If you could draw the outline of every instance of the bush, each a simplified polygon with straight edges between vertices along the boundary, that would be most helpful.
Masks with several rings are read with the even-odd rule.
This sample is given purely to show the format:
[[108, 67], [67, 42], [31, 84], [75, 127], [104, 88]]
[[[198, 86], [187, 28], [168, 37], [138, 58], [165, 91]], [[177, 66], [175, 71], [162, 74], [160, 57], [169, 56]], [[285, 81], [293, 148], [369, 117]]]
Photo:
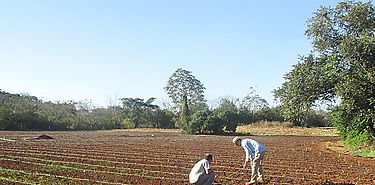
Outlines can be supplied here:
[[207, 109], [205, 110], [200, 110], [196, 112], [191, 116], [191, 120], [189, 122], [188, 127], [185, 131], [189, 133], [219, 133], [223, 131], [223, 126], [222, 121], [221, 121], [214, 115], [212, 111], [211, 111]]
[[218, 111], [216, 112], [217, 122], [221, 122], [221, 125], [223, 128], [224, 126], [226, 131], [235, 132], [239, 121], [239, 117], [237, 113], [232, 111], [225, 110], [220, 112]]
[[303, 126], [310, 127], [317, 127], [332, 126], [331, 120], [326, 116], [327, 113], [320, 111], [321, 112], [315, 111], [310, 111], [308, 115], [307, 115], [305, 120], [303, 124]]
[[244, 120], [245, 117], [246, 119], [245, 111], [238, 109], [233, 100], [230, 100], [225, 98], [220, 101], [220, 104], [214, 111], [215, 118], [217, 123], [215, 123], [221, 127], [223, 127], [219, 130], [215, 130], [214, 132], [222, 132], [224, 127], [226, 131], [235, 132], [238, 124], [239, 122]]
[[277, 107], [273, 108], [264, 108], [256, 112], [255, 113], [255, 121], [253, 122], [260, 121], [271, 121], [269, 122], [276, 121], [280, 122], [284, 121], [284, 119], [281, 113], [281, 109], [280, 107]]
[[173, 113], [173, 112], [165, 110], [158, 110], [155, 114], [155, 127], [159, 128], [163, 128], [168, 129], [175, 128], [175, 124], [173, 120], [173, 118], [176, 116]]
[[346, 108], [344, 103], [339, 105], [333, 109], [331, 114], [330, 114], [332, 121], [337, 128], [340, 132], [340, 135], [348, 146], [359, 146], [367, 144], [372, 142], [373, 141], [372, 134], [367, 127], [366, 123], [367, 121], [365, 118], [360, 115], [350, 114], [346, 112]]
[[133, 120], [134, 119], [129, 118], [125, 118], [122, 122], [122, 128], [128, 129], [129, 128], [135, 128], [135, 124]]
[[372, 142], [372, 139], [370, 133], [367, 131], [366, 131], [362, 133], [358, 133], [358, 131], [353, 130], [348, 133], [346, 138], [345, 143], [351, 147], [358, 147], [366, 145]]

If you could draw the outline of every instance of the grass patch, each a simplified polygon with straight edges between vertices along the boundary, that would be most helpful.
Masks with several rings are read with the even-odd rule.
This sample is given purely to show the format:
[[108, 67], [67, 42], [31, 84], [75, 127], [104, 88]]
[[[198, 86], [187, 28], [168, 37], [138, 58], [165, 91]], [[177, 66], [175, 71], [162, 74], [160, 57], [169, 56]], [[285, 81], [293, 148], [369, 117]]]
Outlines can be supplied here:
[[375, 158], [375, 149], [373, 149], [373, 150], [361, 152], [354, 152], [353, 155], [361, 156], [364, 157], [368, 157]]
[[327, 148], [338, 153], [356, 156], [366, 157], [371, 158], [375, 158], [375, 145], [358, 147], [347, 147], [349, 146], [345, 145], [345, 142], [341, 141], [336, 141], [338, 142], [327, 142], [326, 145]]

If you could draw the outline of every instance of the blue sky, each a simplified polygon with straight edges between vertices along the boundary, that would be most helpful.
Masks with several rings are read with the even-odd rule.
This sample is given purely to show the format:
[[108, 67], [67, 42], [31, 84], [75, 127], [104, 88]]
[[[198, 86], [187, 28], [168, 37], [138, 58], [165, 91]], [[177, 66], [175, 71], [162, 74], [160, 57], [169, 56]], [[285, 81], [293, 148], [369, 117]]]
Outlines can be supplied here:
[[250, 92], [250, 87], [254, 87], [259, 95], [274, 105], [272, 91], [280, 86], [284, 82], [283, 75], [290, 71], [293, 65], [298, 63], [298, 56], [308, 54], [311, 49], [310, 41], [304, 34], [306, 22], [320, 6], [335, 6], [340, 0], [273, 0], [265, 1], [243, 0], [100, 0], [0, 0], [0, 89], [12, 93], [28, 93], [46, 101], [91, 100], [96, 104], [102, 106], [109, 105], [110, 100], [126, 97], [147, 99], [154, 96], [159, 102], [169, 100], [164, 88], [168, 79], [177, 68], [188, 70], [206, 87], [205, 96], [209, 103], [218, 98], [228, 96], [242, 98]]

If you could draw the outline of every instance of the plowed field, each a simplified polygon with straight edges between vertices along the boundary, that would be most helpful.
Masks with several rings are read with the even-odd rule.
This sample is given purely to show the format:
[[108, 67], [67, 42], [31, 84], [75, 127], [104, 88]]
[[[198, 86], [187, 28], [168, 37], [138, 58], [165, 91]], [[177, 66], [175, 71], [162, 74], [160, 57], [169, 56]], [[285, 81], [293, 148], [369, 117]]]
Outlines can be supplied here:
[[[113, 131], [109, 132], [102, 131], [96, 132], [0, 132], [0, 161], [0, 184], [166, 184], [188, 184], [188, 175], [193, 165], [202, 158], [204, 153], [211, 153], [214, 158], [212, 165], [216, 173], [215, 184], [243, 184], [250, 179], [251, 169], [243, 169], [244, 152], [242, 148], [234, 146], [231, 142], [232, 136], [207, 136], [189, 135], [174, 133]], [[246, 136], [264, 144], [267, 148], [264, 164], [265, 176], [265, 184], [375, 184], [375, 160], [341, 155], [326, 150], [323, 145], [325, 141], [337, 140], [336, 137], [269, 136], [268, 136]], [[32, 139], [42, 134], [47, 134], [55, 139]]]

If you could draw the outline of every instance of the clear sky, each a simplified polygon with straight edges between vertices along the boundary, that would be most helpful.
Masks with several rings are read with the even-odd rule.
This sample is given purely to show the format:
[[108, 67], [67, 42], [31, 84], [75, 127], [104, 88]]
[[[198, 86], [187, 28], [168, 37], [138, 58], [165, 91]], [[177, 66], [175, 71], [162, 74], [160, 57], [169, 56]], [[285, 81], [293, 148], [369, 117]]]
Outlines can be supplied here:
[[12, 93], [28, 93], [45, 101], [92, 100], [95, 104], [103, 106], [108, 105], [110, 100], [127, 97], [147, 99], [154, 96], [159, 101], [167, 101], [168, 97], [164, 90], [167, 80], [178, 67], [188, 70], [206, 87], [205, 96], [208, 102], [226, 96], [242, 98], [250, 92], [250, 87], [254, 87], [259, 95], [274, 105], [272, 91], [280, 86], [284, 82], [283, 75], [290, 71], [293, 65], [298, 63], [298, 56], [308, 54], [311, 49], [311, 42], [305, 34], [306, 22], [320, 6], [335, 6], [340, 0], [270, 0], [266, 1], [244, 0], [34, 0], [0, 0], [0, 90]]

